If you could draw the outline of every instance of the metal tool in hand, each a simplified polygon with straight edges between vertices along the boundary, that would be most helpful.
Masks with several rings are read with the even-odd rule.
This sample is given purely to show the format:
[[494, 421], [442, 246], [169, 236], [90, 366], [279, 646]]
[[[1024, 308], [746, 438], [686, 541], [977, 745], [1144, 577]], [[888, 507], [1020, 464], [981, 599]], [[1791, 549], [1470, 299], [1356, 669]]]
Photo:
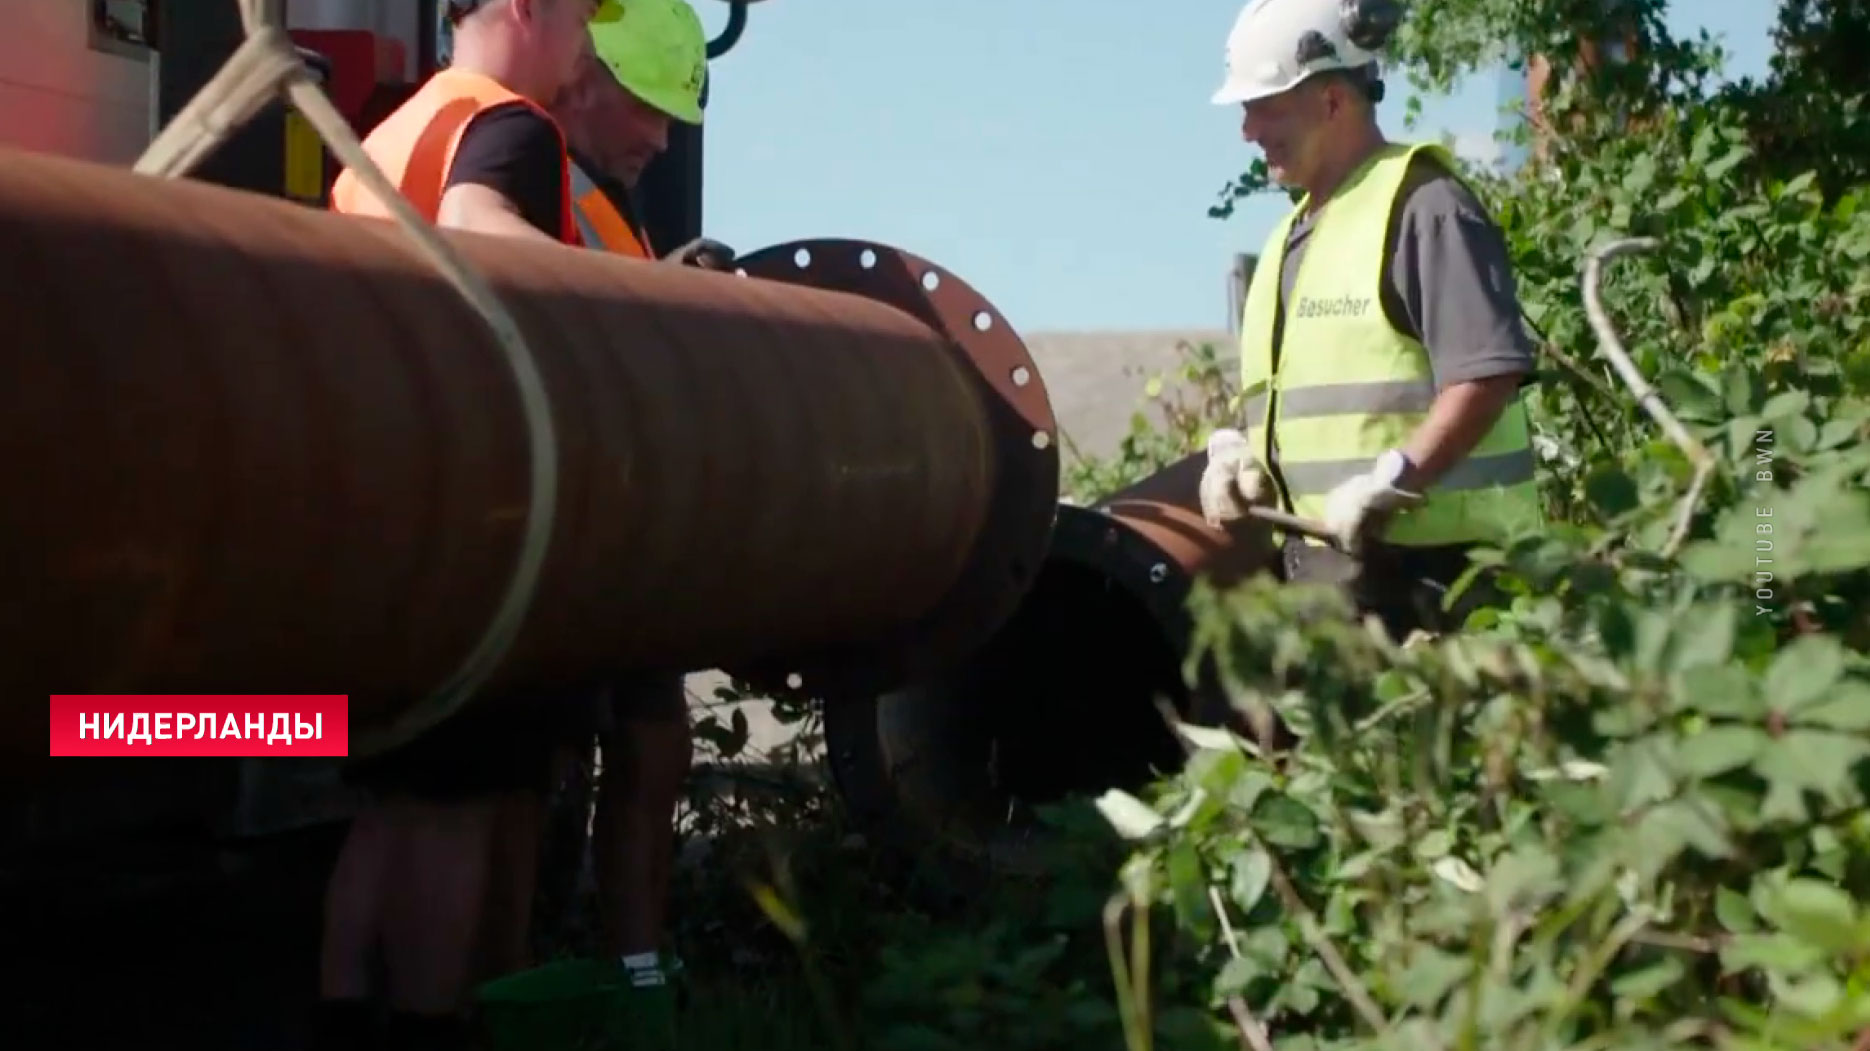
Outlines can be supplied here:
[[1286, 532], [1306, 536], [1328, 543], [1335, 547], [1341, 547], [1334, 533], [1322, 523], [1273, 509], [1255, 505], [1247, 508], [1246, 512], [1248, 516]]

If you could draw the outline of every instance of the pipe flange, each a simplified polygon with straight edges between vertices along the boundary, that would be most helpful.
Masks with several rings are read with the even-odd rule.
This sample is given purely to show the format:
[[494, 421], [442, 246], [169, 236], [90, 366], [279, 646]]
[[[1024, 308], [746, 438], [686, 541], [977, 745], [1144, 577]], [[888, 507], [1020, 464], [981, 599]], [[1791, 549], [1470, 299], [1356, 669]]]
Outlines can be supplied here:
[[791, 655], [728, 671], [766, 691], [806, 693], [821, 697], [872, 695], [947, 668], [977, 649], [1014, 613], [1046, 558], [1057, 504], [1060, 472], [1057, 425], [1041, 375], [1024, 342], [987, 299], [954, 274], [911, 252], [857, 239], [812, 239], [775, 245], [739, 258], [738, 274], [856, 295], [903, 311], [940, 335], [964, 373], [974, 378], [988, 419], [996, 467], [987, 514], [965, 568], [949, 591], [924, 617], [882, 639], [815, 653]]
[[1087, 507], [1060, 507], [1049, 556], [1055, 561], [1080, 565], [1098, 571], [1113, 586], [1121, 589], [1150, 613], [1161, 627], [1169, 644], [1182, 652], [1190, 641], [1191, 621], [1186, 606], [1196, 575], [1124, 518], [1101, 506]]

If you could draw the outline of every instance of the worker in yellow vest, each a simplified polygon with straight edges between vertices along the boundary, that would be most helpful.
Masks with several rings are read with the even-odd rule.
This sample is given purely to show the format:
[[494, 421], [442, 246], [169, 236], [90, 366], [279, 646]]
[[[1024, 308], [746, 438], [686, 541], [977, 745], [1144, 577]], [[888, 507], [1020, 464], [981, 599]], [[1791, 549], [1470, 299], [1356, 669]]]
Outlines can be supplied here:
[[1440, 594], [1469, 567], [1468, 550], [1475, 544], [1502, 541], [1542, 523], [1527, 416], [1519, 393], [1533, 372], [1534, 345], [1525, 331], [1503, 234], [1456, 172], [1454, 159], [1440, 146], [1391, 144], [1378, 126], [1376, 108], [1384, 93], [1376, 56], [1402, 17], [1394, 0], [1249, 0], [1227, 41], [1225, 79], [1212, 101], [1243, 108], [1243, 138], [1261, 147], [1273, 179], [1303, 196], [1267, 237], [1248, 290], [1240, 326], [1244, 428], [1219, 430], [1211, 440], [1200, 493], [1204, 514], [1216, 527], [1240, 520], [1255, 503], [1325, 523], [1337, 547], [1288, 535], [1282, 540], [1287, 579], [1346, 584], [1360, 610], [1376, 613], [1398, 640], [1415, 628], [1445, 630]]

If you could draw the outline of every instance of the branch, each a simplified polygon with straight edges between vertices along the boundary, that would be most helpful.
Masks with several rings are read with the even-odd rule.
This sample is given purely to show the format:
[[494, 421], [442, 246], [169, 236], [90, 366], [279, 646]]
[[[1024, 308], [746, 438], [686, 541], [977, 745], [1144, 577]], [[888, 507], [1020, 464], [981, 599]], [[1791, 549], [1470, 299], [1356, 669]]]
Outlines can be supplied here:
[[1294, 887], [1278, 857], [1267, 844], [1261, 842], [1271, 863], [1272, 884], [1276, 895], [1298, 923], [1302, 938], [1318, 957], [1337, 982], [1353, 1009], [1376, 1034], [1386, 1038], [1390, 1036], [1388, 1021], [1366, 988], [1324, 932], [1322, 925]]
[[1630, 357], [1607, 314], [1600, 295], [1602, 262], [1618, 255], [1653, 250], [1661, 245], [1657, 238], [1644, 237], [1622, 239], [1599, 246], [1590, 253], [1584, 268], [1583, 290], [1587, 315], [1603, 352], [1644, 409], [1694, 464], [1695, 474], [1681, 504], [1676, 524], [1661, 554], [1672, 558], [1686, 538], [1693, 516], [1716, 461], [1704, 444], [1694, 437], [1671, 411], [1655, 389], [1641, 374]]
[[[1242, 1042], [1249, 1051], [1273, 1051], [1267, 1032], [1240, 995], [1236, 994], [1228, 996], [1227, 1004], [1240, 1032]], [[1210, 901], [1219, 919], [1230, 954], [1235, 961], [1243, 958], [1236, 935], [1228, 915], [1226, 907], [1217, 887], [1210, 885], [1208, 891]]]

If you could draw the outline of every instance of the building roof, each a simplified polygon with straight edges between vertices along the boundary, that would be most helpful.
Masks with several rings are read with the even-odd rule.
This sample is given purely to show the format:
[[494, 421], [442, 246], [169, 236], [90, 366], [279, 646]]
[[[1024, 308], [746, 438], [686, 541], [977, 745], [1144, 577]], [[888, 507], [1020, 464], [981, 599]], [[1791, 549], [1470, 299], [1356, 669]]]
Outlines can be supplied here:
[[1222, 329], [1060, 332], [1021, 333], [1049, 395], [1060, 428], [1083, 454], [1102, 457], [1113, 454], [1129, 429], [1131, 416], [1144, 406], [1144, 387], [1151, 375], [1175, 369], [1182, 361], [1180, 344], [1214, 343], [1225, 357], [1232, 357], [1232, 336]]

